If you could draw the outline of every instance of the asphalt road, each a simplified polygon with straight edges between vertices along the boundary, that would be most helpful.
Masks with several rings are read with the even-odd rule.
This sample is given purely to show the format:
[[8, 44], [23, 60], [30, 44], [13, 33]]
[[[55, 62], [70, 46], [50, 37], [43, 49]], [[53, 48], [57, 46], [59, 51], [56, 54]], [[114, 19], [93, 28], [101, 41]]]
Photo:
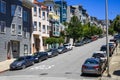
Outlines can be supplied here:
[[36, 64], [23, 70], [6, 71], [6, 72], [0, 74], [0, 80], [16, 80], [17, 77], [17, 80], [96, 80], [100, 77], [99, 76], [93, 75], [89, 75], [81, 76], [81, 67], [85, 60], [86, 59], [89, 57], [91, 57], [93, 52], [99, 50], [101, 46], [101, 45], [106, 44], [106, 38], [104, 38], [106, 37], [102, 38], [80, 47], [74, 47], [72, 51], [67, 52], [63, 54], [61, 54], [57, 56], [44, 61]]

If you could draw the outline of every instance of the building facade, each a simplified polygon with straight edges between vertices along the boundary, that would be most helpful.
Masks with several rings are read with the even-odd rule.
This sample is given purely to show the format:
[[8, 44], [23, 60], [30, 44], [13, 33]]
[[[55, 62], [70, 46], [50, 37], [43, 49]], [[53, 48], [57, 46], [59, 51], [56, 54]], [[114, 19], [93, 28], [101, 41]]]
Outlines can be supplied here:
[[32, 17], [33, 21], [32, 19], [33, 23], [32, 21], [33, 25], [32, 32], [31, 42], [31, 46], [32, 50], [31, 48], [32, 51], [30, 52], [34, 53], [38, 51], [43, 51], [48, 48], [47, 45], [46, 43], [45, 45], [45, 38], [46, 40], [49, 36], [49, 22], [48, 15], [48, 11], [47, 7], [40, 2], [39, 2], [36, 0], [34, 0], [34, 4], [37, 5], [33, 7], [32, 10]]
[[67, 2], [63, 0], [58, 1], [54, 2], [60, 6], [59, 9], [60, 7], [60, 23], [66, 22], [67, 20]]
[[49, 16], [50, 30], [50, 36], [53, 37], [59, 37], [60, 35], [60, 25], [59, 27], [60, 21], [60, 7], [59, 9], [60, 6], [56, 4], [55, 4], [54, 0], [44, 0], [43, 4], [44, 3], [47, 7], [49, 12]]
[[30, 35], [31, 29], [31, 7], [33, 6], [32, 1], [33, 0], [23, 0], [25, 1], [21, 0], [0, 0], [0, 61], [1, 61], [12, 58], [18, 58], [18, 57], [23, 55], [30, 54], [30, 37], [31, 33]]

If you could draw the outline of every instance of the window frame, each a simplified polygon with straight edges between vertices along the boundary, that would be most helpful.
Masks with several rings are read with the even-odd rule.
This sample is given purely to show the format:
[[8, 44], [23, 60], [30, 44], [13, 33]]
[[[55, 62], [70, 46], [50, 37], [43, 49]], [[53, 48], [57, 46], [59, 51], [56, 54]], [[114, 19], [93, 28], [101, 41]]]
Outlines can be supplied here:
[[[37, 31], [37, 21], [34, 21], [33, 26], [33, 30], [36, 31]], [[36, 22], [36, 27], [35, 25]]]
[[[6, 32], [6, 22], [4, 21], [0, 21], [0, 33], [7, 33]], [[4, 25], [4, 30], [2, 30], [3, 28], [2, 27], [3, 23], [2, 25], [3, 22], [5, 26]], [[4, 32], [2, 32], [2, 31], [3, 31]]]
[[[11, 25], [11, 33], [12, 35], [16, 35], [16, 24], [14, 23], [13, 22]], [[14, 28], [15, 33], [13, 33], [12, 29], [13, 31], [13, 26], [12, 25], [14, 24], [15, 26], [15, 30]]]
[[[18, 35], [23, 35], [22, 34], [22, 25], [19, 24], [18, 27]], [[21, 27], [21, 30], [19, 30], [19, 29], [20, 25]], [[19, 31], [21, 32], [21, 34], [19, 34]]]
[[[22, 9], [23, 11], [22, 6], [18, 6], [18, 13], [18, 17], [22, 17]], [[19, 11], [20, 7], [21, 9], [21, 11]]]
[[24, 54], [28, 54], [28, 45], [26, 44], [24, 44]]

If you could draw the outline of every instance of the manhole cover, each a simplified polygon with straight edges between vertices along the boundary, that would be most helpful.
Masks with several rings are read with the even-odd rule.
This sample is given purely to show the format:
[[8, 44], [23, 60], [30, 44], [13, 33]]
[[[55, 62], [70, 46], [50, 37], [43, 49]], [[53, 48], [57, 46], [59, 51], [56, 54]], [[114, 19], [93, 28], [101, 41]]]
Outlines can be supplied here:
[[48, 73], [42, 73], [39, 75], [48, 75]]
[[73, 74], [71, 72], [67, 72], [64, 74]]

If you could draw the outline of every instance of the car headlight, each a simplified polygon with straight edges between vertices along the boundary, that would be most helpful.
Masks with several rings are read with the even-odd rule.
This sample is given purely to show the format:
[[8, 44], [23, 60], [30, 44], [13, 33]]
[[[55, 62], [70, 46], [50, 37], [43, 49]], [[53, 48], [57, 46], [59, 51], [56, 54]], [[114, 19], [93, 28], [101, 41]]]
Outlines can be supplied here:
[[18, 63], [17, 66], [21, 66], [22, 64], [23, 63]]
[[39, 58], [34, 58], [37, 60]]
[[51, 55], [51, 52], [48, 52], [48, 55]]

